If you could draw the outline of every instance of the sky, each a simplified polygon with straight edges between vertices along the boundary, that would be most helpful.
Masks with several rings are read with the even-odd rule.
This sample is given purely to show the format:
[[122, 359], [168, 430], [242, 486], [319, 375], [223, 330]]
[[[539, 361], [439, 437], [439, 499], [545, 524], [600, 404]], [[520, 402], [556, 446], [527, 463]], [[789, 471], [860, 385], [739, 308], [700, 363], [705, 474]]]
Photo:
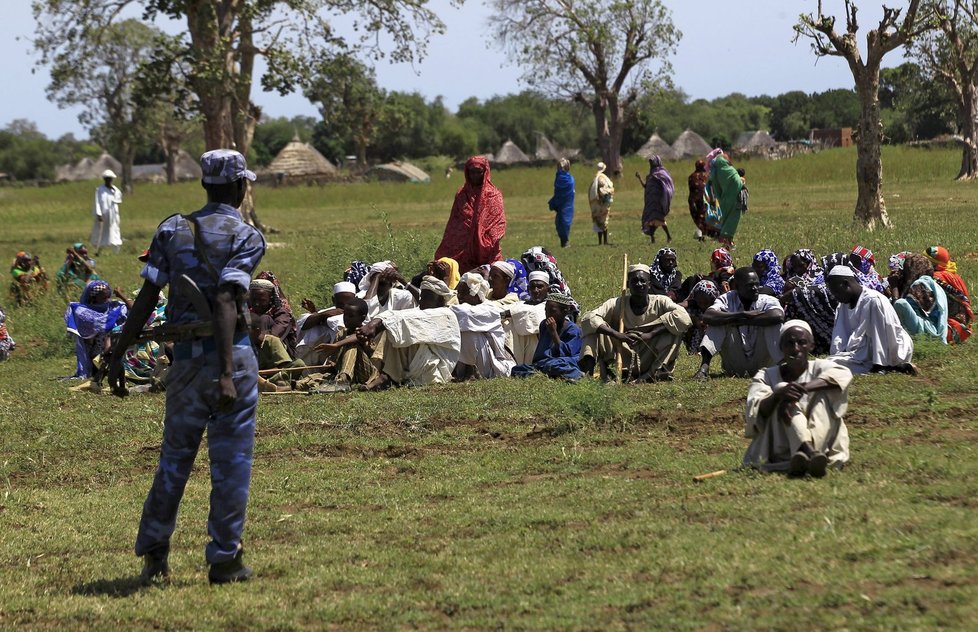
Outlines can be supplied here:
[[[792, 43], [793, 27], [800, 14], [815, 10], [816, 0], [663, 0], [683, 36], [672, 60], [674, 84], [693, 98], [711, 99], [735, 92], [753, 96], [799, 90], [811, 93], [836, 88], [853, 88], [852, 78], [844, 59], [832, 57], [816, 60], [807, 42]], [[520, 72], [490, 38], [486, 22], [491, 10], [484, 0], [469, 0], [460, 8], [453, 7], [448, 0], [429, 0], [429, 5], [447, 25], [447, 34], [431, 38], [426, 59], [414, 65], [381, 63], [376, 69], [378, 84], [387, 90], [418, 91], [429, 99], [441, 95], [450, 110], [469, 97], [486, 98], [521, 91]], [[30, 41], [35, 28], [28, 0], [2, 0], [5, 15], [0, 28], [0, 74], [11, 93], [0, 102], [0, 128], [19, 117], [31, 120], [51, 139], [70, 132], [83, 139], [89, 134], [78, 121], [78, 109], [61, 110], [47, 99], [44, 90], [49, 80], [48, 68], [37, 67]], [[268, 116], [318, 115], [315, 108], [300, 94], [281, 97], [274, 93], [262, 93], [256, 82], [253, 98]], [[859, 42], [864, 46], [865, 32], [880, 20], [880, 0], [861, 0]], [[839, 16], [840, 29], [845, 23], [842, 13], [843, 0], [824, 0], [825, 13]], [[898, 65], [904, 61], [899, 49], [884, 59], [884, 66]], [[158, 26], [175, 33], [182, 25], [172, 22]], [[906, 1], [890, 0], [892, 6], [906, 6]]]

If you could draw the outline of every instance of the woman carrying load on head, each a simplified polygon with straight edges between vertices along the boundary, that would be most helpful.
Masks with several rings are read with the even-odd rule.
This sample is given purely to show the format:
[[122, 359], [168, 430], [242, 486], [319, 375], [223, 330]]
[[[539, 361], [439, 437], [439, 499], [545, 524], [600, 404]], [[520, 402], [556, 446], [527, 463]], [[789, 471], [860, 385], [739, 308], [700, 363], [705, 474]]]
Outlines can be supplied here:
[[506, 224], [503, 196], [491, 181], [489, 161], [483, 156], [473, 156], [466, 161], [464, 170], [465, 182], [456, 194], [454, 202], [442, 241], [435, 253], [435, 258], [449, 257], [458, 262], [460, 272], [467, 272], [484, 264], [489, 264], [502, 258], [500, 243], [505, 234]]
[[589, 188], [588, 196], [590, 205], [593, 228], [598, 237], [598, 244], [608, 245], [608, 226], [610, 207], [613, 201], [614, 191], [614, 185], [611, 179], [605, 174], [606, 164], [600, 161], [597, 165], [597, 173]]

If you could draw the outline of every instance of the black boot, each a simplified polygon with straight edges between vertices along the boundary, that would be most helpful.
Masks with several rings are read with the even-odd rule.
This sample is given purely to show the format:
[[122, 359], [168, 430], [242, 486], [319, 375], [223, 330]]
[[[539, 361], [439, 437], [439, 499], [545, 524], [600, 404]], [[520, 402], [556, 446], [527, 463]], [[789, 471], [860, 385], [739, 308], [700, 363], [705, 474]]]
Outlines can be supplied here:
[[252, 577], [253, 573], [251, 568], [244, 565], [242, 561], [243, 555], [243, 549], [239, 549], [234, 558], [228, 561], [210, 565], [208, 576], [210, 584], [221, 584], [246, 581]]
[[168, 558], [169, 548], [165, 547], [150, 552], [142, 556], [143, 562], [143, 568], [140, 575], [141, 581], [147, 584], [164, 579], [169, 576]]

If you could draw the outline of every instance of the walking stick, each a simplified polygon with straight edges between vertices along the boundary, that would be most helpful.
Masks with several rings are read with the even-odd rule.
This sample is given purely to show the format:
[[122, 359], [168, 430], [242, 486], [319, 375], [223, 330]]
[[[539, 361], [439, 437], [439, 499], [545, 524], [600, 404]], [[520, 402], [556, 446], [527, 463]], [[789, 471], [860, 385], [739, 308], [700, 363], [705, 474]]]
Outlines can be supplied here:
[[[624, 327], [625, 299], [627, 289], [628, 255], [625, 252], [623, 262], [623, 277], [621, 293], [620, 310], [620, 314], [618, 326], [619, 333], [624, 333]], [[622, 381], [622, 375], [623, 367], [621, 342], [618, 342], [616, 349], [616, 379], [620, 384]]]

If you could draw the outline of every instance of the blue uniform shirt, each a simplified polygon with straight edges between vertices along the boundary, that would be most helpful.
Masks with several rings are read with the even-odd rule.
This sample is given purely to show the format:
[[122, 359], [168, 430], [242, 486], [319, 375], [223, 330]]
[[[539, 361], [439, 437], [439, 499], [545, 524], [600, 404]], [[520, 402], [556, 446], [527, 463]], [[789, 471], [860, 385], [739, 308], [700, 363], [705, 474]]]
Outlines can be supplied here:
[[[191, 215], [198, 221], [200, 240], [212, 266], [200, 260], [190, 223], [180, 215], [173, 215], [164, 220], [157, 229], [150, 247], [149, 259], [141, 273], [141, 277], [162, 288], [183, 273], [196, 283], [211, 303], [219, 285], [232, 284], [247, 292], [253, 274], [265, 252], [265, 240], [258, 230], [242, 221], [237, 210], [226, 204], [210, 203]], [[185, 323], [200, 320], [190, 300], [182, 295], [177, 288], [171, 287], [166, 312], [168, 323]], [[216, 280], [210, 268], [219, 276]]]

